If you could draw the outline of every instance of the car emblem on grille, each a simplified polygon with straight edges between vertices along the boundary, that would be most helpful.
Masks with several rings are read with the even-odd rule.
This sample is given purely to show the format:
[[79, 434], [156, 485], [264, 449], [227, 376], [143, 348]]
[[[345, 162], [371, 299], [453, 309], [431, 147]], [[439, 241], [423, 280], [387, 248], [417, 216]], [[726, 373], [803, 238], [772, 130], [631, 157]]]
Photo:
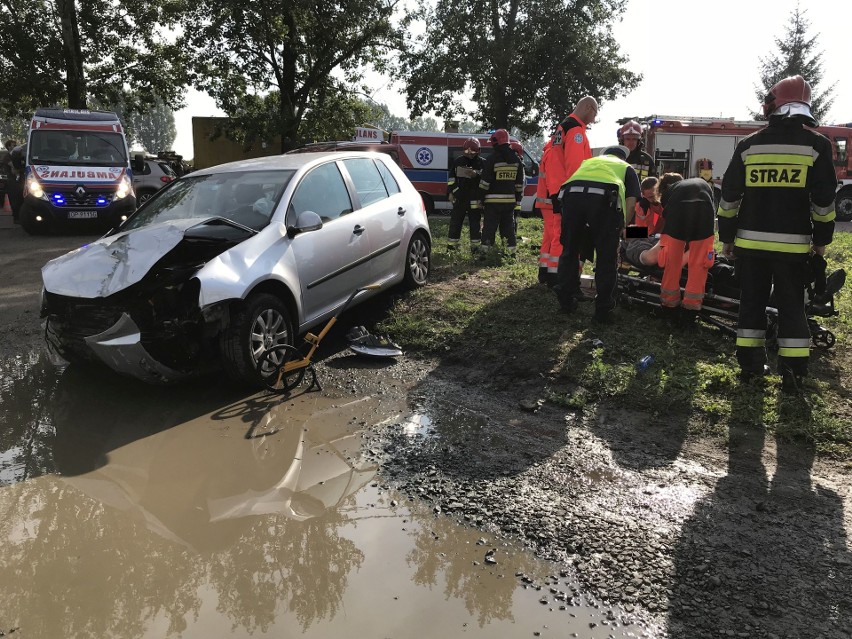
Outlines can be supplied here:
[[78, 186], [75, 190], [76, 195], [81, 197], [81, 196], [85, 195], [86, 191], [84, 187], [82, 186]]

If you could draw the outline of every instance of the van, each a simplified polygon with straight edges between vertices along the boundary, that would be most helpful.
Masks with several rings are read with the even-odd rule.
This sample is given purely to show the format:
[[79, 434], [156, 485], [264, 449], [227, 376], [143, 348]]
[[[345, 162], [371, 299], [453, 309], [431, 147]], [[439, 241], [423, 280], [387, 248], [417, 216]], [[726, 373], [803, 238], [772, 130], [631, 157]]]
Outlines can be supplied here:
[[27, 145], [23, 197], [20, 213], [20, 222], [25, 231], [31, 234], [44, 234], [55, 228], [80, 229], [95, 227], [107, 229], [117, 226], [135, 211], [137, 204], [132, 180], [133, 173], [124, 131], [117, 114], [110, 112], [54, 108], [36, 110], [31, 122]]

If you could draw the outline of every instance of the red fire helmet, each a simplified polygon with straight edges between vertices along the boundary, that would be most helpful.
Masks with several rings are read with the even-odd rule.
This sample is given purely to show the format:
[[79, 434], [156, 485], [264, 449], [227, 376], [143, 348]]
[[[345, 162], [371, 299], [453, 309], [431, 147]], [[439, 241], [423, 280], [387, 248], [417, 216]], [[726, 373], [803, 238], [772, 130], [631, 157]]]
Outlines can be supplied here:
[[498, 129], [494, 131], [488, 141], [493, 145], [508, 144], [509, 142], [509, 132], [505, 129]]
[[473, 137], [469, 137], [464, 141], [463, 146], [463, 150], [466, 151], [470, 150], [476, 153], [480, 153], [480, 143], [478, 139]]
[[767, 118], [775, 112], [778, 108], [791, 103], [797, 103], [805, 105], [810, 113], [811, 101], [811, 86], [802, 76], [798, 75], [785, 78], [778, 82], [772, 87], [764, 98], [763, 107], [763, 114]]

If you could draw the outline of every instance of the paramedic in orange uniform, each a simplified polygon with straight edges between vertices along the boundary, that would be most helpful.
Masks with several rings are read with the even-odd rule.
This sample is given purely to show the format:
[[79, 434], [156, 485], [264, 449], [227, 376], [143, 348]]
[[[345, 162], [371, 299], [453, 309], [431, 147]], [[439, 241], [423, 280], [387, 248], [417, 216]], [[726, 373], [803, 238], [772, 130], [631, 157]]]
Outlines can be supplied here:
[[[708, 270], [714, 264], [715, 254], [714, 246], [715, 234], [715, 207], [712, 188], [703, 178], [690, 178], [675, 183], [661, 193], [664, 223], [660, 244], [658, 263], [664, 270], [660, 292], [661, 306], [668, 308], [676, 308], [682, 305], [684, 310], [695, 312], [701, 309], [704, 296]], [[688, 244], [688, 273], [682, 301], [680, 286], [683, 256]]]
[[558, 185], [550, 192], [556, 195], [561, 187], [574, 173], [584, 160], [592, 157], [591, 149], [586, 133], [587, 126], [595, 121], [598, 110], [597, 100], [590, 96], [585, 96], [579, 100], [572, 114], [559, 124], [554, 135], [553, 146], [555, 150], [555, 170], [549, 180]]

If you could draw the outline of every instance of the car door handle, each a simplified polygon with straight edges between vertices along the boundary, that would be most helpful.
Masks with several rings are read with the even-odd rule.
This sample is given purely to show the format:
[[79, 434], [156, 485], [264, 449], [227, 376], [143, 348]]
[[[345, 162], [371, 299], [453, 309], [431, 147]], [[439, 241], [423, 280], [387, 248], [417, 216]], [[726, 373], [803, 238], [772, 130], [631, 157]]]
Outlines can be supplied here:
[[354, 235], [361, 235], [366, 229], [360, 225], [356, 225], [353, 230]]
[[402, 208], [404, 207], [399, 207], [397, 213], [399, 216], [403, 216], [406, 212], [406, 209]]

